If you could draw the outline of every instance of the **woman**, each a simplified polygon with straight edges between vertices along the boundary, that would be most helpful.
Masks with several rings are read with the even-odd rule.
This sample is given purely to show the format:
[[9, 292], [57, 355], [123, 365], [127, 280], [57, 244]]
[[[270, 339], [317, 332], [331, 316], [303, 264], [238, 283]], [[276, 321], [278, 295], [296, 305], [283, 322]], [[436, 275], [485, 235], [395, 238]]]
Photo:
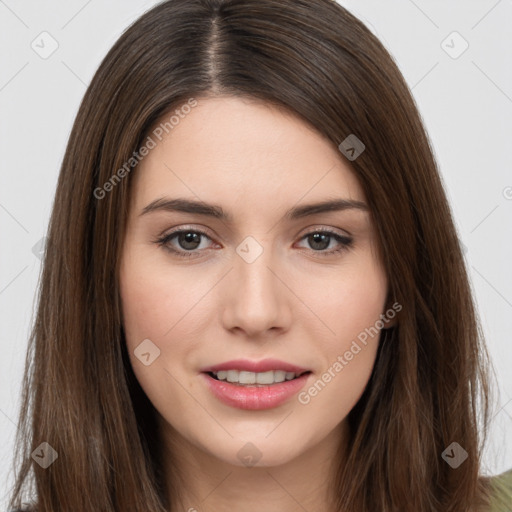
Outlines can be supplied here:
[[101, 65], [87, 91], [74, 124], [60, 174], [48, 236], [38, 313], [29, 347], [18, 454], [20, 469], [10, 505], [19, 509], [30, 469], [34, 469], [37, 510], [173, 511], [272, 510], [373, 511], [483, 511], [511, 506], [508, 485], [480, 476], [481, 451], [489, 417], [487, 362], [455, 228], [429, 143], [410, 92], [390, 55], [362, 23], [333, 1], [273, 1], [170, 0], [148, 11], [121, 36]]

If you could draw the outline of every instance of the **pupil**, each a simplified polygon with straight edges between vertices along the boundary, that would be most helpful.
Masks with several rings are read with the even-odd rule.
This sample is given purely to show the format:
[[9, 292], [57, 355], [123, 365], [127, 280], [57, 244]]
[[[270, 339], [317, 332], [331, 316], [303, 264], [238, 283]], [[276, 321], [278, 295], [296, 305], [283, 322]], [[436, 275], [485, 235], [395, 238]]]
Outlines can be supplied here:
[[[183, 233], [179, 235], [179, 241], [181, 246], [185, 249], [196, 249], [200, 242], [200, 236], [198, 233], [188, 232], [187, 233]], [[187, 244], [192, 244], [192, 246], [191, 246]]]
[[[312, 248], [321, 249], [326, 249], [329, 245], [329, 240], [330, 236], [328, 235], [323, 234], [319, 233], [315, 233], [315, 234], [310, 235], [310, 239], [313, 239]], [[320, 244], [320, 247], [316, 246], [315, 248], [315, 244]]]

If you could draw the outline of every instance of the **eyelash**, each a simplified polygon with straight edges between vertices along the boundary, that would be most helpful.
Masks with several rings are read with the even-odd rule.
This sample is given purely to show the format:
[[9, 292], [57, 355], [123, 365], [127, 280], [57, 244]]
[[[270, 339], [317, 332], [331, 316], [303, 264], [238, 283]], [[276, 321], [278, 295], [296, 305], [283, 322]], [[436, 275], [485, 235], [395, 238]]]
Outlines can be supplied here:
[[[192, 229], [179, 229], [165, 235], [153, 241], [159, 246], [163, 246], [164, 249], [180, 257], [186, 258], [195, 257], [197, 250], [185, 251], [179, 251], [169, 246], [168, 244], [173, 238], [182, 233], [194, 233], [202, 235], [209, 239], [211, 239], [206, 232], [197, 228]], [[312, 251], [324, 257], [330, 256], [334, 254], [340, 253], [352, 247], [353, 243], [353, 239], [325, 229], [318, 229], [305, 234], [301, 238], [301, 240], [318, 233], [333, 237], [341, 245], [336, 249], [332, 249], [328, 251], [322, 250]]]

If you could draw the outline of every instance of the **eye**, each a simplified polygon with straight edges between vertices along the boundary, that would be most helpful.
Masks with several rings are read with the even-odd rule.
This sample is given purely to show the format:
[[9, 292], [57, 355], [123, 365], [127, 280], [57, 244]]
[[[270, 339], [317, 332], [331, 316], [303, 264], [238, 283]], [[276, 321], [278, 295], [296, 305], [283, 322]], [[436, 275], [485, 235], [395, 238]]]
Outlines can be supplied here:
[[[353, 239], [347, 236], [338, 234], [338, 233], [324, 229], [319, 229], [310, 232], [303, 236], [301, 240], [306, 240], [313, 252], [320, 253], [321, 256], [326, 256], [341, 252], [351, 247], [353, 243]], [[327, 251], [325, 250], [331, 246], [331, 242], [335, 242], [335, 247]]]
[[[195, 228], [193, 229], [184, 229], [176, 230], [163, 236], [155, 241], [158, 245], [162, 246], [168, 251], [181, 257], [192, 257], [197, 255], [197, 249], [204, 249], [201, 245], [201, 238], [206, 238], [211, 240], [207, 233], [199, 229]], [[170, 242], [175, 238], [178, 248], [173, 247]]]

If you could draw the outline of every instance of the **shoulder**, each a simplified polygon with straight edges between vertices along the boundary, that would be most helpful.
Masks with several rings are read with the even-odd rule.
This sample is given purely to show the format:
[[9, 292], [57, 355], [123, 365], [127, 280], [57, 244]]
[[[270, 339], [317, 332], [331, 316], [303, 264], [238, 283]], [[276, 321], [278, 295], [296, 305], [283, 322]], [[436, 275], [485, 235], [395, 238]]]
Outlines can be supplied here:
[[490, 478], [489, 483], [491, 490], [491, 505], [490, 512], [512, 512], [512, 468], [506, 472]]

